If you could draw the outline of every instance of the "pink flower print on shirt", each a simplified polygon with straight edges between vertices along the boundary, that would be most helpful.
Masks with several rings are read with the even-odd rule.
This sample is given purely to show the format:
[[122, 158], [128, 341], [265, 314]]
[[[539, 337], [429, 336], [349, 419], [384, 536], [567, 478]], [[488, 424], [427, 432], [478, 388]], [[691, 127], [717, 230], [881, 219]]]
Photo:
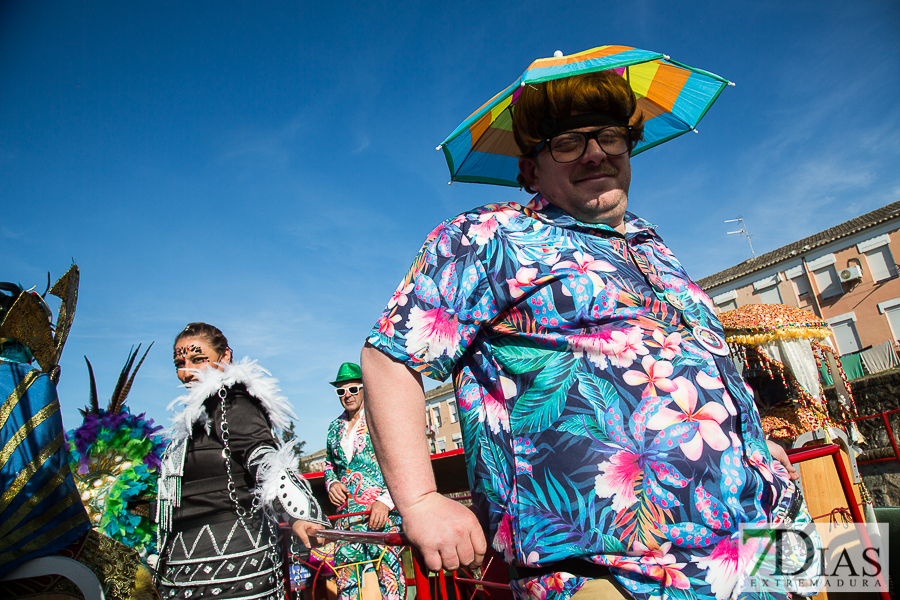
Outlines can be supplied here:
[[677, 563], [675, 557], [669, 553], [672, 543], [667, 541], [658, 548], [652, 549], [637, 541], [633, 543], [631, 554], [636, 554], [640, 556], [640, 561], [644, 568], [640, 569], [659, 581], [663, 587], [674, 587], [680, 589], [690, 589], [690, 582], [687, 576], [681, 571], [687, 563]]
[[758, 449], [754, 449], [748, 458], [749, 462], [753, 465], [757, 467], [759, 471], [768, 483], [773, 483], [776, 474], [788, 480], [789, 476], [786, 468], [777, 460], [771, 460]]
[[395, 323], [401, 320], [401, 316], [397, 314], [391, 314], [391, 316], [383, 315], [379, 318], [377, 326], [379, 332], [387, 336], [392, 337], [395, 333]]
[[429, 362], [438, 357], [445, 355], [452, 357], [459, 345], [460, 340], [459, 325], [455, 314], [442, 307], [426, 310], [413, 306], [410, 311], [407, 326], [411, 329], [408, 333], [405, 346], [409, 355], [423, 362]]
[[643, 333], [640, 326], [636, 326], [625, 330], [614, 331], [609, 335], [610, 340], [609, 344], [604, 344], [601, 351], [608, 355], [610, 362], [624, 368], [628, 368], [639, 355], [646, 355], [649, 351], [643, 343]]
[[600, 474], [595, 477], [595, 493], [602, 498], [612, 498], [612, 508], [619, 513], [634, 504], [637, 500], [635, 489], [643, 471], [640, 462], [641, 456], [626, 448], [623, 448], [610, 457], [610, 461], [604, 461], [597, 466]]
[[743, 572], [754, 555], [758, 546], [758, 538], [751, 537], [743, 544], [738, 541], [739, 532], [733, 537], [720, 541], [709, 556], [692, 556], [690, 560], [699, 567], [707, 571], [705, 578], [706, 583], [710, 585], [710, 590], [715, 596], [717, 600], [725, 600], [731, 597], [739, 576]]
[[531, 440], [526, 437], [519, 437], [514, 439], [513, 447], [513, 451], [515, 455], [516, 474], [518, 475], [527, 473], [531, 474], [534, 468], [526, 458], [527, 455], [538, 453]]
[[546, 600], [547, 596], [547, 590], [542, 584], [540, 578], [534, 578], [525, 582], [524, 587], [527, 593], [527, 597], [530, 600]]
[[544, 583], [547, 589], [560, 593], [565, 590], [565, 583], [569, 580], [573, 578], [573, 576], [567, 573], [561, 572], [556, 572], [548, 574], [544, 578]]
[[507, 513], [503, 517], [498, 527], [497, 532], [494, 537], [492, 544], [493, 549], [498, 552], [503, 554], [504, 561], [511, 565], [514, 559], [511, 519]]
[[[704, 389], [711, 390], [722, 389], [722, 402], [730, 415], [735, 416], [737, 412], [732, 399], [719, 376], [714, 378], [701, 371], [697, 375], [695, 381]], [[754, 392], [748, 388], [748, 394], [752, 397]]]
[[480, 215], [479, 222], [470, 226], [469, 230], [469, 234], [477, 245], [481, 246], [487, 243], [494, 238], [499, 225], [493, 214], [489, 213]]
[[675, 332], [666, 336], [662, 329], [656, 329], [653, 333], [653, 338], [660, 348], [659, 357], [666, 360], [670, 360], [676, 356], [681, 354], [681, 350], [680, 345], [682, 341], [682, 337], [679, 332]]
[[494, 433], [498, 433], [502, 430], [507, 432], [510, 431], [509, 416], [504, 399], [495, 395], [494, 391], [483, 396], [482, 402], [478, 408], [478, 417], [481, 422], [487, 422], [490, 428]]
[[729, 416], [723, 405], [710, 401], [697, 410], [696, 404], [698, 397], [696, 387], [684, 377], [677, 377], [674, 382], [678, 388], [670, 395], [682, 412], [675, 411], [667, 407], [662, 407], [647, 423], [647, 429], [661, 430], [678, 423], [698, 423], [698, 430], [689, 441], [680, 444], [681, 449], [689, 460], [696, 461], [702, 458], [704, 443], [710, 446], [713, 450], [722, 451], [731, 446], [729, 439], [722, 430], [720, 424]]
[[397, 289], [393, 294], [387, 305], [388, 308], [392, 308], [396, 305], [401, 307], [406, 305], [408, 301], [408, 295], [414, 290], [415, 285], [412, 281], [410, 283]]
[[624, 381], [632, 386], [646, 385], [642, 393], [643, 398], [652, 395], [656, 395], [657, 388], [665, 392], [673, 392], [678, 387], [668, 378], [673, 372], [673, 367], [671, 363], [667, 361], [658, 361], [648, 355], [641, 360], [644, 373], [634, 370], [627, 371], [623, 376]]
[[692, 281], [688, 281], [688, 291], [692, 301], [704, 304], [709, 310], [714, 312], [714, 305], [709, 297], [697, 284]]
[[615, 272], [616, 268], [608, 262], [604, 260], [595, 260], [593, 256], [589, 254], [577, 251], [572, 254], [575, 261], [561, 261], [555, 264], [553, 268], [554, 273], [571, 270], [575, 272], [575, 276], [582, 275], [587, 277], [595, 287], [603, 287], [603, 280], [596, 274], [599, 272]]
[[611, 330], [602, 330], [597, 332], [586, 335], [574, 335], [567, 338], [569, 349], [577, 356], [586, 355], [591, 362], [601, 369], [608, 369], [608, 362], [606, 356], [608, 352], [603, 350], [612, 346]]
[[513, 298], [518, 298], [522, 296], [528, 288], [532, 287], [539, 270], [537, 268], [522, 267], [517, 270], [516, 279], [509, 279], [507, 282], [509, 286], [510, 292]]

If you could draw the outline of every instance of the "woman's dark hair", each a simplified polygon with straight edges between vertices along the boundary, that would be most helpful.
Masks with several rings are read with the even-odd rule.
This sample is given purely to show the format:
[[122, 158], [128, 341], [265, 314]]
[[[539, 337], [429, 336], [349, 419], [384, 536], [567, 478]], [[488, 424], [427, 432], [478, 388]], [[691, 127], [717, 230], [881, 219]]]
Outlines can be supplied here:
[[218, 352], [223, 353], [229, 348], [228, 341], [222, 332], [214, 326], [201, 322], [194, 322], [187, 325], [178, 335], [175, 339], [173, 346], [177, 346], [178, 342], [183, 339], [194, 337], [198, 337], [202, 338], [208, 343]]

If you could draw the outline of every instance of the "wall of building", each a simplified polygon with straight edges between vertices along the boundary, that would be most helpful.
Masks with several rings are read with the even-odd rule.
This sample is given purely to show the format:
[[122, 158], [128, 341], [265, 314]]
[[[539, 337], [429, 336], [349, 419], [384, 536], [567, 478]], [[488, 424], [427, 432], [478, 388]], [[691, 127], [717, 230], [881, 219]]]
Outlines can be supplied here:
[[458, 409], [452, 383], [446, 383], [426, 393], [426, 433], [432, 455], [448, 451], [462, 448], [462, 436]]

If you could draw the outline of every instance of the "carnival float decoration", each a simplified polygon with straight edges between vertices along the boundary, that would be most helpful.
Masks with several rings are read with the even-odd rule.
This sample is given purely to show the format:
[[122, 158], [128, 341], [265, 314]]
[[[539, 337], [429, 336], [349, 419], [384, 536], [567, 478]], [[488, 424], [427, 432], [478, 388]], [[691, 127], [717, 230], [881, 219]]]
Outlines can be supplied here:
[[[860, 505], [867, 521], [874, 521], [871, 498], [856, 466], [856, 457], [862, 452], [858, 445], [866, 442], [851, 419], [858, 416], [855, 402], [839, 359], [828, 339], [833, 333], [824, 319], [798, 308], [777, 304], [750, 304], [719, 314], [732, 355], [745, 366], [743, 378], [754, 391], [766, 436], [787, 448], [797, 449], [824, 444], [837, 444], [839, 456], [851, 478], [842, 484], [832, 459], [822, 458], [796, 464], [809, 510], [815, 521], [833, 521], [841, 515], [848, 519], [849, 511], [841, 499], [845, 497]], [[845, 425], [841, 428], [830, 415], [820, 376], [821, 370], [827, 370], [836, 385], [839, 418]]]
[[138, 551], [143, 559], [155, 553], [156, 525], [151, 522], [148, 504], [156, 498], [158, 473], [165, 444], [159, 433], [163, 428], [141, 414], [133, 414], [125, 403], [137, 373], [153, 344], [151, 343], [136, 366], [133, 366], [141, 347], [130, 351], [106, 409], [100, 409], [94, 375], [90, 361], [85, 356], [90, 378], [90, 405], [80, 411], [84, 419], [82, 425], [68, 433], [69, 458], [72, 472], [82, 500], [94, 529]]
[[[826, 441], [831, 442], [831, 429], [838, 426], [830, 415], [820, 380], [820, 369], [824, 368], [834, 377], [832, 364], [834, 364], [848, 394], [839, 394], [839, 407], [841, 420], [845, 421], [857, 416], [856, 406], [840, 361], [827, 339], [833, 334], [826, 322], [819, 317], [801, 309], [779, 304], [749, 304], [718, 315], [733, 353], [745, 366], [744, 377], [756, 393], [762, 416], [763, 429], [769, 438], [793, 440], [807, 432], [823, 429]], [[855, 443], [861, 443], [864, 439], [851, 424], [847, 433]]]

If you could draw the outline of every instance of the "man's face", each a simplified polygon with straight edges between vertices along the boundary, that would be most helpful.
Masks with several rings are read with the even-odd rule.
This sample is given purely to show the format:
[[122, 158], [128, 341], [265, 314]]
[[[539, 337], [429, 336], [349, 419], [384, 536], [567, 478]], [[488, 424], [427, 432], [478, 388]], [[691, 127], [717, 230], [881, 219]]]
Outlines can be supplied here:
[[[631, 175], [629, 153], [617, 156], [609, 156], [600, 147], [596, 140], [589, 140], [583, 154], [578, 160], [568, 163], [557, 163], [545, 145], [535, 156], [519, 159], [519, 165], [523, 176], [531, 188], [541, 193], [549, 201], [579, 221], [596, 224], [600, 222], [623, 232]], [[602, 127], [583, 127], [572, 131], [594, 131]]]
[[[364, 394], [361, 380], [350, 380], [341, 382], [337, 387], [338, 390], [344, 390], [344, 394], [340, 396], [340, 401], [343, 407], [352, 415], [359, 411], [363, 404], [364, 398]], [[350, 393], [350, 388], [357, 389], [357, 394]]]

